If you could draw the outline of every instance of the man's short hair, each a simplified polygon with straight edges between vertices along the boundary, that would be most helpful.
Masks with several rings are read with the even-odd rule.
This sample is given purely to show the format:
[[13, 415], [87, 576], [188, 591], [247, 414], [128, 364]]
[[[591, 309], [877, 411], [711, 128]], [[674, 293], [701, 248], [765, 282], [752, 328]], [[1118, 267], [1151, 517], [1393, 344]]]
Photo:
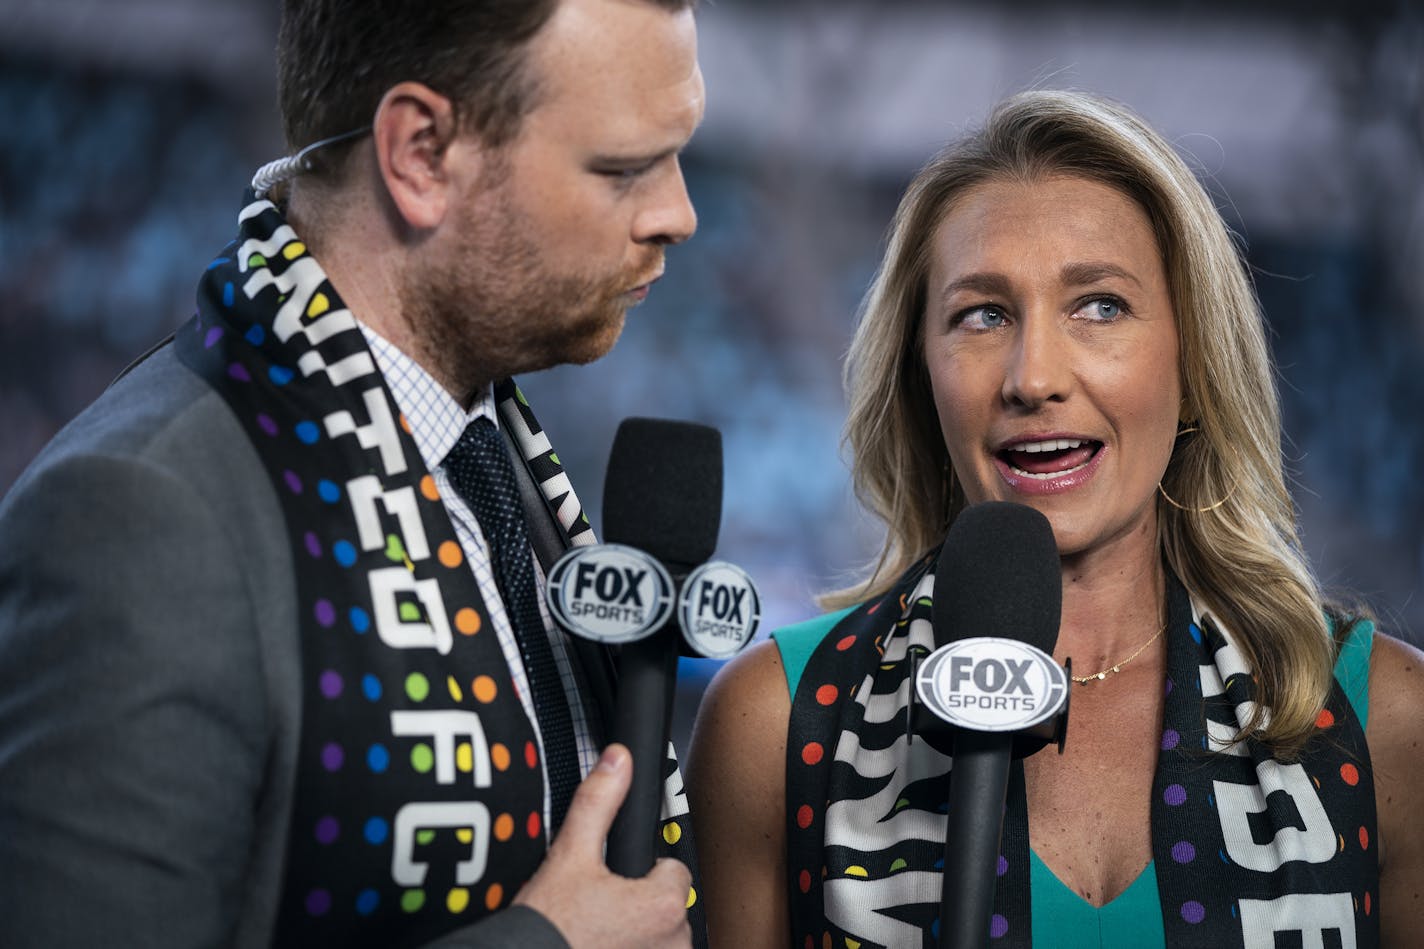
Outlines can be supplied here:
[[[515, 137], [522, 117], [535, 105], [538, 84], [525, 68], [525, 47], [557, 10], [557, 0], [284, 0], [277, 56], [279, 101], [287, 144], [293, 151], [320, 140], [369, 126], [383, 94], [400, 81], [417, 81], [452, 100], [461, 131], [472, 131], [494, 148]], [[695, 6], [696, 0], [646, 0], [673, 11]]]

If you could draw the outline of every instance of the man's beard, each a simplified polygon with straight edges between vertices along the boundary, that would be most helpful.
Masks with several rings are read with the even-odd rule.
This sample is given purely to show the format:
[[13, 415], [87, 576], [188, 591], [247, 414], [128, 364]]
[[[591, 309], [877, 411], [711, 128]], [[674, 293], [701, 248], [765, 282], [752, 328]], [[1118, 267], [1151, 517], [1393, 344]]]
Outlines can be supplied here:
[[614, 274], [560, 273], [547, 269], [537, 241], [522, 226], [523, 220], [510, 206], [498, 182], [475, 198], [461, 203], [463, 239], [453, 256], [411, 270], [401, 292], [405, 314], [421, 362], [463, 405], [484, 385], [513, 375], [567, 363], [586, 364], [606, 354], [619, 337], [631, 299], [627, 292], [657, 275], [661, 269], [662, 247], [652, 246], [641, 265]]

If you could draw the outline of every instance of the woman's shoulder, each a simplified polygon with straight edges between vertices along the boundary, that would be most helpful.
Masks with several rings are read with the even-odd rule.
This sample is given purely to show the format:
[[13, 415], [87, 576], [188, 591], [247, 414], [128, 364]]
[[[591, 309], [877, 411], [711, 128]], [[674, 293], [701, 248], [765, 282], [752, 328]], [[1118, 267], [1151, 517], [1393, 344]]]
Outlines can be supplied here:
[[1417, 817], [1421, 803], [1420, 787], [1424, 787], [1424, 754], [1420, 748], [1419, 723], [1424, 721], [1424, 652], [1407, 642], [1375, 631], [1369, 676], [1372, 708], [1366, 734], [1374, 780], [1378, 814], [1381, 887], [1382, 924], [1386, 942], [1403, 938], [1409, 921], [1417, 921], [1424, 912], [1424, 824]]
[[1334, 674], [1365, 728], [1366, 738], [1376, 770], [1390, 776], [1409, 775], [1424, 787], [1424, 757], [1419, 748], [1418, 723], [1424, 720], [1424, 652], [1411, 643], [1384, 632], [1368, 617], [1345, 619], [1332, 614], [1331, 623], [1338, 647]]
[[1368, 728], [1372, 757], [1377, 757], [1376, 735], [1388, 745], [1401, 744], [1411, 752], [1406, 757], [1424, 779], [1424, 756], [1419, 749], [1418, 725], [1424, 718], [1424, 651], [1402, 640], [1375, 630], [1369, 665], [1369, 689], [1371, 697], [1371, 712]]
[[[782, 686], [783, 676], [779, 653], [773, 641], [764, 640], [750, 646], [719, 669], [700, 700], [692, 736], [688, 762], [689, 786], [694, 778], [722, 789], [736, 789], [744, 806], [751, 795], [779, 815], [784, 787], [784, 764], [787, 729], [790, 718], [790, 698]], [[775, 824], [775, 814], [762, 814], [768, 826]], [[699, 796], [707, 792], [707, 787], [700, 788]]]
[[721, 727], [738, 730], [742, 724], [770, 718], [784, 721], [789, 718], [790, 704], [789, 695], [782, 686], [785, 679], [780, 651], [771, 639], [765, 639], [750, 646], [718, 669], [699, 704], [698, 713], [699, 728], [705, 723], [717, 723]]

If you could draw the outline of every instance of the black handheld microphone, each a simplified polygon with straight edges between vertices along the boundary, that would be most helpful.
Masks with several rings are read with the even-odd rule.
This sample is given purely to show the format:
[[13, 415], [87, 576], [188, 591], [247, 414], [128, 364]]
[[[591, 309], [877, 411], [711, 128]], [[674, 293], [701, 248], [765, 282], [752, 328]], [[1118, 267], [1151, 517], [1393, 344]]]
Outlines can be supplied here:
[[[723, 481], [721, 434], [717, 429], [692, 423], [632, 417], [621, 422], [611, 450], [603, 495], [604, 540], [646, 552], [661, 562], [676, 585], [714, 553], [720, 528]], [[641, 877], [653, 868], [666, 749], [668, 744], [679, 647], [676, 618], [669, 616], [653, 634], [622, 645], [617, 664], [617, 698], [609, 737], [626, 745], [632, 753], [634, 773], [629, 793], [612, 826], [607, 845], [608, 868], [626, 877]]]
[[1042, 514], [1024, 505], [989, 501], [963, 510], [952, 525], [938, 560], [933, 591], [932, 620], [938, 649], [917, 668], [915, 692], [937, 719], [949, 723], [952, 758], [941, 911], [940, 946], [980, 948], [988, 943], [1009, 767], [1024, 734], [1031, 734], [1029, 747], [1036, 751], [1046, 740], [1032, 737], [1035, 727], [1049, 722], [1049, 732], [1061, 743], [1067, 716], [1068, 674], [1051, 659], [1060, 624], [1062, 583], [1059, 557], [1050, 524]]

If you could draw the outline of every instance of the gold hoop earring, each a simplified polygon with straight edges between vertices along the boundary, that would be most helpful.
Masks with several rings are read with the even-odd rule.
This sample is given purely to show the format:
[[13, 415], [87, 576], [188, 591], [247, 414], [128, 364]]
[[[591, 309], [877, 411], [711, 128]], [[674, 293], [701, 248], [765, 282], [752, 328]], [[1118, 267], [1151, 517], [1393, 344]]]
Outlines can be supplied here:
[[[1234, 482], [1226, 495], [1216, 502], [1204, 508], [1195, 508], [1184, 506], [1168, 495], [1160, 480], [1157, 486], [1162, 497], [1172, 506], [1185, 512], [1203, 514], [1216, 510], [1221, 507], [1230, 500], [1238, 486], [1239, 482]], [[1196, 425], [1188, 425], [1187, 427], [1179, 429], [1176, 434], [1176, 438], [1180, 438], [1185, 435], [1201, 431]]]
[[1230, 500], [1238, 485], [1234, 484], [1225, 496], [1218, 501], [1204, 508], [1195, 508], [1184, 506], [1172, 498], [1165, 490], [1160, 481], [1157, 486], [1160, 494], [1169, 504], [1185, 512], [1203, 514], [1208, 513], [1219, 508]]

